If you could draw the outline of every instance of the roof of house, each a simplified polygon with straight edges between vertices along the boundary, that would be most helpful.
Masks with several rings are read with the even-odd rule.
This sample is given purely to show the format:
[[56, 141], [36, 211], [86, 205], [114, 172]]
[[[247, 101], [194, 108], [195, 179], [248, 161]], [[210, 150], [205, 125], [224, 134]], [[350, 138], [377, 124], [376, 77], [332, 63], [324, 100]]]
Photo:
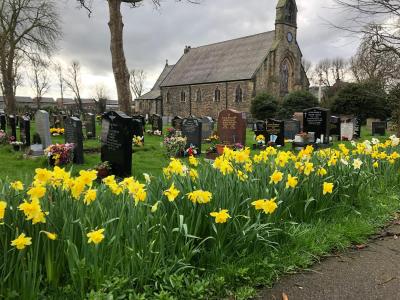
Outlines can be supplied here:
[[137, 98], [136, 100], [154, 100], [161, 97], [161, 93], [160, 86], [167, 76], [171, 71], [173, 69], [174, 65], [170, 65], [166, 64], [162, 72], [151, 90], [147, 93]]
[[[40, 102], [43, 103], [56, 104], [55, 100], [53, 99], [55, 98], [47, 97], [42, 97]], [[33, 100], [35, 103], [37, 98], [35, 97], [34, 97]]]
[[118, 100], [106, 100], [106, 104], [109, 105], [114, 105], [118, 106]]
[[[33, 101], [34, 100], [30, 97], [22, 96], [16, 96], [15, 99], [16, 97], [16, 102], [19, 103], [32, 103]], [[5, 102], [4, 100], [4, 96], [0, 96], [0, 102]]]
[[273, 46], [275, 34], [275, 30], [262, 33], [199, 47], [188, 49], [162, 83], [160, 87], [205, 83], [242, 80], [251, 79], [265, 59]]

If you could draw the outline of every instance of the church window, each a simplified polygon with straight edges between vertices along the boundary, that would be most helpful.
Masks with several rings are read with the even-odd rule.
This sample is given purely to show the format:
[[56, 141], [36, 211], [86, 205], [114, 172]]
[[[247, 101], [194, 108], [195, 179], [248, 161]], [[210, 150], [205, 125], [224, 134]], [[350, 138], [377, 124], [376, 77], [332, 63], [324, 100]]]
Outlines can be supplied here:
[[201, 91], [199, 88], [196, 93], [196, 100], [197, 102], [201, 102], [202, 99], [200, 98], [202, 98]]
[[236, 89], [235, 96], [235, 102], [237, 102], [238, 103], [243, 102], [243, 91], [241, 87], [240, 86], [239, 84]]
[[218, 86], [215, 90], [214, 99], [215, 102], [220, 102], [221, 94], [219, 89]]
[[166, 97], [166, 103], [170, 103], [170, 92], [167, 92]]
[[289, 93], [289, 80], [290, 72], [289, 63], [287, 59], [285, 59], [282, 63], [280, 69], [280, 92], [283, 96]]
[[186, 95], [185, 91], [182, 91], [181, 94], [181, 102], [186, 102]]
[[295, 24], [296, 22], [296, 8], [294, 2], [290, 0], [287, 4], [285, 8], [285, 22], [292, 23], [290, 24]]

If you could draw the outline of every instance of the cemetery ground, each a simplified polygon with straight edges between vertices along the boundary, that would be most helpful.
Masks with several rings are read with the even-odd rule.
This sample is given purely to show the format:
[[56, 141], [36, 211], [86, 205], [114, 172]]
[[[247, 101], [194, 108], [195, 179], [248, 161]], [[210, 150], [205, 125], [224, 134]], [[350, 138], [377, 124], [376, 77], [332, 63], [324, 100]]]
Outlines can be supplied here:
[[[328, 163], [332, 158], [329, 150], [321, 151], [324, 155], [305, 153], [313, 164], [308, 175], [297, 172], [294, 161], [289, 161], [283, 156], [274, 164], [262, 160], [264, 156], [278, 159], [279, 154], [252, 151], [253, 170], [241, 179], [231, 173], [224, 162], [230, 162], [239, 170], [243, 170], [241, 152], [228, 155], [215, 170], [200, 159], [198, 167], [184, 159], [185, 164], [198, 171], [199, 177], [193, 181], [182, 173], [182, 164], [170, 164], [160, 145], [162, 138], [146, 135], [144, 148], [134, 148], [133, 174], [141, 183], [145, 182], [142, 173], [148, 173], [154, 176], [146, 187], [148, 201], [142, 202], [143, 186], [136, 182], [125, 182], [127, 188], [134, 184], [133, 199], [115, 191], [116, 185], [111, 179], [104, 185], [95, 185], [98, 199], [73, 201], [68, 191], [63, 191], [52, 178], [68, 176], [54, 172], [36, 174], [36, 180], [49, 181], [46, 192], [53, 206], [43, 203], [43, 212], [50, 210], [45, 222], [34, 225], [20, 216], [22, 209], [10, 209], [18, 206], [24, 198], [36, 168], [47, 168], [45, 159], [28, 160], [8, 146], [0, 147], [1, 177], [1, 192], [10, 202], [6, 209], [1, 230], [7, 229], [2, 249], [9, 249], [8, 242], [15, 238], [15, 234], [24, 232], [33, 237], [31, 245], [21, 245], [24, 249], [10, 249], [1, 263], [1, 296], [7, 298], [40, 299], [104, 299], [112, 297], [120, 299], [214, 299], [227, 298], [246, 299], [256, 296], [258, 287], [269, 286], [286, 273], [292, 273], [310, 266], [321, 257], [332, 252], [339, 253], [350, 246], [363, 244], [369, 236], [392, 219], [400, 208], [398, 170], [400, 161], [389, 162], [384, 158], [372, 158], [359, 149], [345, 143], [350, 150], [348, 165], [337, 163], [328, 167]], [[72, 174], [78, 177], [78, 171], [91, 168], [100, 162], [99, 143], [96, 139], [84, 142], [85, 165], [74, 165]], [[400, 152], [399, 146], [382, 145], [378, 152], [390, 155], [395, 151]], [[25, 186], [23, 192], [9, 187], [12, 180], [22, 180]], [[290, 174], [298, 176], [299, 180], [293, 187], [285, 185]], [[283, 172], [284, 179], [273, 176], [275, 167]], [[266, 191], [271, 198], [276, 192], [278, 199], [256, 200], [265, 197]], [[253, 135], [248, 131], [247, 145], [253, 144]], [[63, 141], [63, 137], [52, 138], [54, 143]], [[173, 193], [172, 182], [179, 191], [178, 195]], [[85, 173], [87, 177], [81, 179], [91, 182], [90, 174]], [[163, 172], [165, 166], [170, 174], [164, 177]], [[357, 167], [357, 159], [362, 159], [362, 166]], [[320, 173], [323, 165], [327, 170], [327, 174]], [[15, 220], [16, 228], [8, 227]], [[86, 233], [90, 234], [91, 244], [87, 240]], [[372, 136], [364, 134], [361, 141]], [[216, 211], [215, 219], [209, 214]], [[43, 261], [42, 265], [36, 265], [36, 261]], [[289, 144], [283, 149], [290, 150]], [[222, 210], [227, 209], [228, 217]], [[338, 142], [333, 147], [339, 149]]]

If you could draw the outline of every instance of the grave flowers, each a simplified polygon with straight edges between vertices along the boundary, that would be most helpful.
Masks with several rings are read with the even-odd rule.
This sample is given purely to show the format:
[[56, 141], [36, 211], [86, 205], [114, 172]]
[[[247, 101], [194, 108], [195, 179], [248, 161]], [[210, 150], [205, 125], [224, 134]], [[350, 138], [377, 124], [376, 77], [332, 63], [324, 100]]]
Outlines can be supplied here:
[[220, 143], [219, 138], [216, 134], [215, 134], [206, 139], [206, 142], [210, 143], [210, 145], [208, 149], [206, 151], [206, 158], [209, 159], [215, 159], [218, 155], [217, 149], [217, 145]]
[[68, 164], [72, 162], [73, 160], [73, 150], [75, 146], [73, 143], [68, 143], [64, 144], [59, 144], [51, 145], [47, 148], [44, 150], [46, 155], [48, 156], [49, 164], [51, 166], [60, 166]]
[[182, 137], [180, 133], [175, 131], [176, 132], [172, 135], [168, 133], [167, 134], [164, 139], [163, 144], [166, 150], [166, 153], [168, 157], [180, 157], [184, 155], [186, 143], [187, 143], [187, 139], [186, 137]]
[[111, 164], [107, 161], [106, 161], [99, 164], [95, 167], [95, 169], [97, 172], [97, 177], [100, 181], [101, 180], [111, 175], [112, 167], [111, 169]]
[[7, 135], [5, 131], [1, 130], [0, 131], [0, 144], [6, 144], [7, 140]]
[[56, 136], [63, 135], [65, 131], [64, 128], [50, 128], [50, 134], [51, 132], [52, 136]]
[[143, 145], [143, 139], [145, 139], [141, 136], [134, 136], [133, 139], [133, 145], [135, 146], [142, 147]]
[[15, 140], [11, 142], [10, 143], [11, 146], [12, 144], [14, 151], [20, 151], [21, 147], [23, 144], [23, 143], [19, 141], [15, 141]]
[[264, 135], [259, 135], [255, 137], [256, 144], [253, 145], [253, 149], [265, 149], [266, 145], [265, 135], [264, 137]]

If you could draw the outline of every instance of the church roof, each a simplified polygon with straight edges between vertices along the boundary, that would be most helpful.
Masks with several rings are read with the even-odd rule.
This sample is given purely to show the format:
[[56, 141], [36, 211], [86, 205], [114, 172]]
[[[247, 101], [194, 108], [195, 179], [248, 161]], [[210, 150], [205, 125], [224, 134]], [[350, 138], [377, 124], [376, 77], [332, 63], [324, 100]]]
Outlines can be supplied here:
[[161, 97], [161, 93], [160, 86], [161, 84], [167, 76], [171, 71], [173, 69], [174, 65], [169, 65], [167, 64], [159, 77], [156, 82], [152, 89], [147, 93], [143, 95], [136, 99], [137, 100], [154, 100]]
[[274, 43], [275, 31], [271, 31], [262, 33], [199, 47], [189, 49], [181, 58], [163, 82], [160, 87], [193, 84], [242, 80], [251, 79], [254, 75], [267, 56]]

